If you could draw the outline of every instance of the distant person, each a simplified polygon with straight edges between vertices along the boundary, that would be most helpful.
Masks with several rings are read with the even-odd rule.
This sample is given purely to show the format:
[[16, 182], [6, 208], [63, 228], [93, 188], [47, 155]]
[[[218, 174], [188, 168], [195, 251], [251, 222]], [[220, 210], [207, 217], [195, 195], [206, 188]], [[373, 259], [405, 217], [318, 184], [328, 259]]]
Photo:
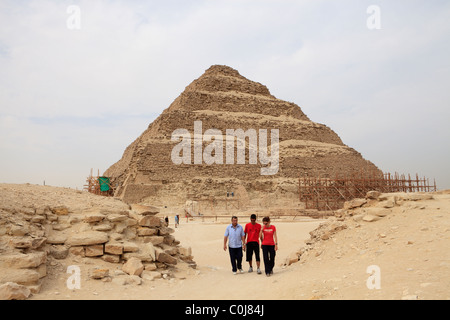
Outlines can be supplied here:
[[175, 228], [177, 228], [179, 224], [179, 219], [180, 221], [179, 215], [176, 215], [175, 218]]
[[238, 269], [240, 273], [244, 273], [242, 266], [243, 250], [245, 251], [245, 235], [244, 230], [241, 225], [238, 224], [238, 218], [234, 215], [231, 220], [233, 222], [227, 226], [226, 231], [224, 237], [224, 251], [228, 250], [227, 249], [227, 241], [232, 268], [232, 273], [236, 276]]
[[265, 272], [266, 276], [271, 276], [273, 273], [273, 269], [275, 264], [275, 260], [276, 252], [278, 249], [278, 243], [276, 227], [271, 225], [269, 216], [262, 219], [264, 225], [261, 230], [260, 237], [262, 241], [262, 246], [263, 256], [265, 268]]
[[261, 225], [256, 222], [256, 215], [252, 214], [250, 218], [251, 222], [246, 225], [244, 230], [246, 239], [246, 260], [249, 264], [250, 267], [248, 272], [250, 273], [253, 272], [253, 264], [252, 266], [253, 252], [255, 255], [256, 262], [257, 268], [257, 274], [261, 274], [260, 265], [260, 243], [259, 241], [261, 229]]

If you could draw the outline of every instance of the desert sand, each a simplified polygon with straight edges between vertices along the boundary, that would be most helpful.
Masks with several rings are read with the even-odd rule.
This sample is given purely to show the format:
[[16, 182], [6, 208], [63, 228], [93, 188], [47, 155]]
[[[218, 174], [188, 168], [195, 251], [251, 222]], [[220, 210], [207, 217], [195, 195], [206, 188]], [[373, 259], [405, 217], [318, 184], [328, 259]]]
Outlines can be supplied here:
[[[272, 221], [279, 231], [279, 249], [273, 277], [252, 273], [232, 275], [228, 252], [223, 251], [223, 235], [227, 222], [202, 222], [199, 218], [188, 222], [184, 219], [172, 235], [179, 241], [181, 247], [191, 247], [196, 265], [196, 269], [181, 261], [166, 274], [161, 272], [162, 278], [151, 279], [143, 278], [135, 283], [118, 281], [122, 263], [110, 263], [97, 258], [80, 257], [70, 254], [66, 259], [57, 260], [48, 255], [46, 275], [39, 292], [32, 294], [29, 299], [43, 300], [108, 299], [195, 299], [255, 300], [262, 299], [420, 299], [450, 299], [450, 190], [428, 194], [382, 194], [378, 200], [363, 199], [353, 203], [326, 220], [316, 220], [305, 218], [289, 221], [293, 217]], [[0, 185], [3, 210], [9, 209], [2, 224], [3, 240], [10, 239], [8, 222], [15, 224], [12, 207], [21, 207], [23, 211], [31, 204], [65, 205], [84, 210], [93, 206], [113, 209], [125, 206], [121, 201], [99, 197], [68, 189], [25, 185]], [[68, 275], [67, 267], [71, 265], [78, 265], [81, 270], [81, 288], [69, 290], [67, 286]], [[111, 277], [96, 281], [90, 277], [93, 268], [109, 268]], [[373, 288], [372, 274], [367, 272], [370, 266], [378, 266], [379, 288]], [[243, 216], [238, 223], [245, 224], [248, 217]], [[3, 250], [8, 246], [6, 240], [2, 242]], [[248, 271], [248, 264], [244, 263], [244, 270]]]
[[[251, 287], [255, 291], [251, 299], [291, 299], [283, 294], [285, 288], [276, 286], [275, 290], [265, 291], [267, 284], [276, 283], [282, 279], [293, 276], [289, 269], [279, 266], [291, 252], [296, 250], [309, 236], [309, 232], [316, 228], [322, 221], [290, 222], [284, 222], [276, 223], [279, 233], [280, 248], [277, 254], [277, 265], [275, 269], [275, 275], [268, 279], [265, 275], [248, 274], [248, 264], [244, 261], [245, 274], [232, 275], [228, 252], [223, 252], [223, 235], [227, 224], [219, 223], [186, 222], [183, 218], [180, 227], [176, 229], [174, 236], [185, 246], [191, 247], [197, 265], [196, 269], [187, 268], [176, 273], [174, 278], [169, 280], [161, 279], [150, 281], [145, 281], [140, 285], [118, 285], [113, 282], [103, 282], [83, 277], [84, 270], [87, 274], [90, 265], [82, 266], [82, 285], [80, 290], [68, 290], [65, 284], [70, 275], [63, 272], [52, 280], [47, 280], [41, 293], [33, 297], [33, 299], [53, 300], [78, 299], [159, 299], [163, 300], [176, 299], [191, 299], [195, 300], [210, 299], [249, 299], [248, 290], [242, 289], [240, 294], [236, 296], [236, 287], [247, 288]], [[60, 269], [65, 270], [64, 266]]]
[[[406, 202], [388, 217], [374, 222], [364, 222], [346, 221], [348, 228], [333, 235], [330, 239], [320, 242], [310, 251], [302, 256], [299, 262], [289, 266], [281, 266], [288, 255], [305, 246], [305, 240], [310, 238], [309, 232], [317, 228], [324, 221], [286, 222], [274, 221], [279, 231], [279, 247], [274, 275], [268, 278], [257, 273], [232, 275], [228, 255], [222, 248], [224, 230], [227, 224], [219, 224], [182, 221], [180, 228], [176, 230], [175, 235], [183, 245], [192, 247], [194, 258], [198, 265], [197, 270], [190, 270], [169, 281], [157, 280], [147, 284], [116, 289], [87, 286], [84, 291], [68, 293], [62, 287], [59, 295], [55, 297], [52, 290], [36, 297], [42, 298], [133, 299], [224, 299], [228, 300], [251, 299], [412, 299], [450, 299], [450, 194], [434, 195], [434, 200]], [[373, 265], [379, 266], [381, 272], [380, 279], [381, 289], [368, 289], [367, 282], [370, 276], [366, 269]], [[248, 270], [248, 264], [244, 263], [244, 270]], [[242, 217], [240, 223], [247, 223]], [[93, 285], [104, 284], [92, 282]]]

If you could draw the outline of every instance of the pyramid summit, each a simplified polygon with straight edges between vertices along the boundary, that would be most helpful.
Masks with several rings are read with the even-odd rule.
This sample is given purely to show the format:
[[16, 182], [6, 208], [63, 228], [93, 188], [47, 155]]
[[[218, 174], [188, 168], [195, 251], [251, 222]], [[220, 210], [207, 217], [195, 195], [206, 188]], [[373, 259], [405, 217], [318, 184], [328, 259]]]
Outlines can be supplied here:
[[[300, 175], [327, 177], [363, 171], [381, 171], [373, 164], [365, 159], [355, 150], [345, 145], [336, 133], [325, 125], [313, 122], [306, 116], [298, 105], [278, 99], [263, 84], [249, 80], [229, 66], [213, 65], [188, 86], [173, 102], [125, 151], [122, 158], [105, 172], [106, 176], [111, 177], [117, 196], [130, 203], [147, 202], [157, 205], [168, 203], [182, 205], [188, 200], [203, 199], [219, 199], [232, 192], [239, 196], [240, 209], [265, 201], [274, 205], [280, 202], [298, 202], [298, 179]], [[271, 174], [263, 175], [264, 169], [276, 167]]]
[[262, 84], [251, 81], [240, 75], [238, 71], [230, 67], [222, 65], [213, 65], [198, 79], [191, 84], [186, 90], [203, 90], [213, 92], [240, 92], [249, 94], [271, 96], [269, 90]]
[[236, 112], [244, 111], [249, 113], [264, 114], [274, 116], [286, 115], [305, 120], [309, 120], [297, 105], [280, 100], [271, 95], [267, 87], [259, 83], [247, 79], [240, 75], [238, 71], [228, 66], [214, 65], [207, 70], [201, 77], [193, 81], [185, 90], [171, 105], [168, 110], [172, 111], [181, 109], [186, 111], [209, 110], [213, 111]]

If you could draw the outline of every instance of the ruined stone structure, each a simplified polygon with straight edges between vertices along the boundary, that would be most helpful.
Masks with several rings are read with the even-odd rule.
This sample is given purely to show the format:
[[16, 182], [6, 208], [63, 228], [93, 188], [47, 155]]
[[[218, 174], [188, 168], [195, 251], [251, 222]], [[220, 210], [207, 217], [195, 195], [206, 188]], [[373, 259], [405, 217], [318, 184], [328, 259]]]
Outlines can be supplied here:
[[[250, 201], [275, 193], [279, 199], [284, 197], [298, 201], [298, 179], [300, 175], [319, 176], [325, 178], [340, 173], [346, 174], [356, 171], [381, 171], [373, 164], [362, 157], [360, 153], [345, 145], [336, 133], [323, 124], [312, 122], [296, 104], [278, 99], [271, 94], [265, 85], [248, 80], [231, 67], [216, 65], [211, 67], [199, 78], [191, 83], [185, 90], [154, 122], [149, 125], [148, 129], [125, 150], [122, 159], [108, 169], [104, 174], [112, 179], [112, 183], [116, 188], [116, 195], [131, 203], [146, 201], [153, 203], [162, 199], [181, 203], [192, 198], [226, 197], [227, 192], [240, 190], [237, 195]], [[259, 161], [255, 164], [249, 164], [249, 141], [245, 142], [246, 152], [246, 164], [215, 164], [209, 165], [204, 162], [200, 164], [174, 164], [171, 158], [172, 149], [180, 142], [171, 140], [173, 131], [182, 128], [194, 134], [194, 121], [202, 121], [202, 133], [209, 129], [217, 129], [225, 135], [227, 129], [256, 130], [265, 129], [269, 132], [267, 142], [270, 147], [270, 129], [279, 129], [279, 169], [275, 175], [261, 175], [261, 168], [265, 166]], [[211, 143], [203, 141], [204, 147]], [[194, 151], [192, 147], [192, 160]]]
[[69, 189], [45, 186], [0, 184], [0, 300], [23, 299], [29, 298], [31, 294], [39, 294], [44, 283], [58, 287], [58, 290], [71, 290], [64, 280], [60, 283], [54, 279], [64, 278], [70, 270], [68, 266], [79, 267], [83, 287], [88, 286], [87, 279], [102, 280], [121, 287], [128, 284], [139, 284], [143, 281], [149, 282], [162, 277], [169, 279], [174, 274], [188, 268], [196, 268], [191, 249], [182, 247], [174, 235], [175, 230], [167, 226], [162, 218], [158, 216], [159, 209], [151, 206], [134, 205], [130, 206], [118, 200]]

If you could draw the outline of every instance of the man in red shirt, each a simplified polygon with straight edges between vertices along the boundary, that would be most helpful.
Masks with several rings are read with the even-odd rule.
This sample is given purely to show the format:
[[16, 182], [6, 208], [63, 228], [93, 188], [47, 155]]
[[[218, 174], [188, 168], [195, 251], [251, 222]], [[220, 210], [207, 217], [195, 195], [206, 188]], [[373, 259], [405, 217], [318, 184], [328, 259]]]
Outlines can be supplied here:
[[250, 273], [253, 272], [253, 268], [252, 263], [253, 253], [255, 253], [256, 262], [257, 266], [257, 273], [261, 275], [260, 264], [260, 255], [259, 238], [261, 230], [261, 225], [256, 222], [256, 215], [252, 214], [250, 218], [251, 222], [246, 224], [244, 232], [245, 232], [246, 244], [246, 257], [247, 257], [246, 261], [249, 263], [250, 267], [248, 272]]

